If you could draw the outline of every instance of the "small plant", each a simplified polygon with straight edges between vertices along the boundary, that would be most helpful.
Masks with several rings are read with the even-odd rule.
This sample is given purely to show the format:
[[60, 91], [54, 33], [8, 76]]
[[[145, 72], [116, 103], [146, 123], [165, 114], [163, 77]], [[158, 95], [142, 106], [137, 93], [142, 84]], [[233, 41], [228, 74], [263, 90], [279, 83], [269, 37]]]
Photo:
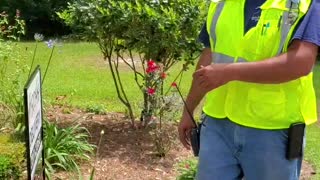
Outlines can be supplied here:
[[101, 130], [99, 140], [99, 142], [96, 150], [94, 163], [90, 174], [90, 178], [88, 179], [93, 180], [94, 178], [94, 174], [95, 176], [96, 169], [95, 165], [97, 161], [100, 154], [99, 154], [100, 152], [101, 144], [104, 134], [104, 130]]
[[91, 105], [85, 109], [87, 110], [85, 111], [99, 115], [103, 115], [106, 114], [106, 110], [105, 106], [101, 105]]
[[191, 158], [178, 163], [177, 168], [177, 170], [179, 174], [177, 178], [177, 180], [194, 180], [196, 177], [197, 170], [197, 166], [198, 162], [196, 158]]
[[[23, 139], [24, 137], [25, 128], [24, 109], [24, 101], [22, 95], [21, 96], [17, 102], [16, 103], [17, 108], [21, 109], [20, 110], [18, 114], [20, 118], [18, 118], [14, 121], [15, 133], [17, 139]], [[49, 39], [51, 40], [45, 41], [45, 43], [49, 49], [50, 48], [51, 50], [46, 67], [45, 66], [45, 71], [43, 75], [42, 81], [41, 82], [43, 86], [44, 81], [45, 81], [48, 70], [51, 63], [55, 48], [57, 44], [57, 40], [53, 40]], [[29, 79], [31, 75], [31, 71], [32, 72], [37, 51], [38, 43], [44, 40], [44, 36], [41, 34], [36, 33], [34, 36], [34, 40], [36, 41], [36, 45], [33, 53], [33, 57], [31, 62], [31, 66], [29, 67], [28, 78]], [[21, 83], [20, 80], [19, 83]]]
[[71, 93], [68, 93], [68, 95], [61, 95], [56, 97], [54, 103], [55, 105], [59, 105], [62, 109], [62, 113], [67, 114], [71, 114], [72, 112], [72, 107], [70, 106], [72, 99], [75, 96], [73, 95], [77, 92], [74, 88]]
[[[21, 82], [22, 75], [23, 75], [27, 68], [25, 60], [25, 56], [20, 53], [21, 49], [17, 45], [16, 41], [19, 41], [21, 35], [24, 35], [25, 31], [24, 26], [24, 21], [20, 17], [20, 12], [21, 11], [17, 10], [16, 15], [12, 18], [5, 12], [0, 13], [0, 109], [2, 113], [3, 111], [3, 116], [0, 116], [0, 123], [2, 122], [6, 123], [4, 125], [12, 131], [18, 126], [19, 122], [24, 122], [23, 105], [22, 89], [23, 85]], [[11, 70], [10, 66], [14, 67], [14, 71]]]
[[[172, 122], [176, 117], [177, 113], [181, 107], [180, 99], [179, 98], [174, 91], [170, 91], [171, 87], [167, 88], [164, 92], [165, 87], [164, 84], [167, 77], [168, 76], [163, 67], [152, 60], [147, 61], [146, 75], [145, 82], [143, 88], [145, 89], [144, 108], [142, 112], [141, 119], [143, 119], [143, 126], [147, 126], [150, 124], [156, 124], [155, 128], [150, 131], [150, 134], [152, 138], [155, 151], [159, 157], [165, 157], [170, 150], [174, 142], [174, 138], [163, 126], [163, 121], [167, 122]], [[181, 74], [180, 72], [176, 78], [177, 79]], [[183, 72], [183, 68], [181, 72]]]
[[88, 132], [86, 128], [80, 126], [80, 124], [63, 129], [56, 126], [56, 124], [48, 122], [49, 121], [44, 121], [44, 139], [45, 155], [46, 175], [49, 179], [53, 173], [58, 169], [69, 171], [76, 171], [80, 172], [78, 164], [79, 161], [86, 161], [90, 160], [90, 156], [93, 152], [94, 146], [88, 143], [88, 136], [89, 138]]
[[14, 179], [18, 178], [20, 173], [16, 173], [15, 167], [14, 166], [9, 157], [3, 156], [0, 155], [0, 178], [3, 179], [7, 179], [14, 178]]
[[161, 128], [157, 128], [150, 131], [150, 132], [153, 142], [153, 146], [155, 153], [156, 151], [156, 156], [160, 157], [161, 158], [165, 157], [169, 151], [170, 151], [174, 144], [174, 141], [176, 137], [174, 136], [169, 132], [164, 130], [164, 128], [160, 129]]
[[6, 135], [0, 135], [0, 179], [19, 179], [25, 166], [24, 162], [25, 158], [25, 148], [24, 144], [12, 142], [10, 136]]

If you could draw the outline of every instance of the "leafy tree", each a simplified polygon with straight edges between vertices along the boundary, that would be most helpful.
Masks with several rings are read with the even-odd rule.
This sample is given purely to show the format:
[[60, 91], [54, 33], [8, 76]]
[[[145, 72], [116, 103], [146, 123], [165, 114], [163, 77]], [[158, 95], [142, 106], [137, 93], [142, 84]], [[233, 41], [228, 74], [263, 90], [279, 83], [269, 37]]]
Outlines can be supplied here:
[[8, 13], [12, 18], [15, 14], [17, 9], [20, 10], [22, 19], [24, 19], [26, 23], [27, 33], [27, 37], [33, 37], [33, 33], [41, 33], [47, 35], [45, 36], [50, 36], [58, 34], [60, 35], [69, 33], [70, 31], [58, 17], [56, 13], [57, 11], [61, 11], [67, 7], [68, 3], [74, 0], [0, 0], [0, 13], [4, 11]]
[[[206, 6], [206, 1], [192, 0], [177, 0], [173, 1], [167, 0], [92, 0], [77, 0], [69, 5], [67, 10], [58, 13], [61, 18], [76, 32], [77, 32], [87, 39], [96, 40], [106, 61], [108, 62], [113, 78], [119, 99], [127, 107], [133, 126], [134, 124], [134, 116], [131, 104], [126, 94], [125, 87], [121, 80], [121, 74], [119, 71], [119, 63], [124, 62], [133, 72], [133, 78], [143, 95], [143, 107], [141, 117], [145, 125], [149, 124], [151, 117], [161, 111], [161, 107], [158, 106], [159, 102], [163, 99], [166, 91], [164, 89], [164, 81], [159, 79], [159, 74], [166, 74], [173, 65], [183, 60], [184, 62], [181, 72], [185, 70], [195, 60], [199, 53], [200, 46], [197, 41], [197, 37], [204, 20], [204, 14]], [[155, 63], [153, 71], [147, 70], [153, 62]], [[160, 99], [155, 97], [154, 94], [160, 95]], [[156, 74], [155, 69], [160, 71]]]

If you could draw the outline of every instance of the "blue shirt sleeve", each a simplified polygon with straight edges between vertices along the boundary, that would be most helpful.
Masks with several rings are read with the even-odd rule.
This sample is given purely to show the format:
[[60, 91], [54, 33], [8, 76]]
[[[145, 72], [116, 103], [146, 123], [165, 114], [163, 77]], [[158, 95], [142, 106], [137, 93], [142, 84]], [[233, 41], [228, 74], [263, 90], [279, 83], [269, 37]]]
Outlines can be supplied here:
[[301, 22], [294, 35], [292, 39], [292, 40], [297, 39], [304, 41], [305, 41], [316, 44], [318, 46], [320, 46], [320, 0], [313, 0], [313, 2], [311, 5], [309, 10], [304, 18]]
[[200, 33], [198, 39], [200, 42], [201, 43], [202, 43], [205, 48], [210, 48], [210, 40], [209, 35], [207, 31], [207, 27], [205, 22]]

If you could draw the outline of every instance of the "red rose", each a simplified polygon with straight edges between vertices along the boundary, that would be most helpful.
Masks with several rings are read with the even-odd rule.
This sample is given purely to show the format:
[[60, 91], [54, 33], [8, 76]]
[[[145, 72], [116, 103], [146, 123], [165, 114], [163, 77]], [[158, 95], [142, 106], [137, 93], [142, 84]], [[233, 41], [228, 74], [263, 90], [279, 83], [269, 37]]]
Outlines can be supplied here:
[[146, 72], [147, 74], [152, 73], [152, 69], [148, 68], [147, 67]]
[[153, 60], [149, 60], [147, 64], [148, 67], [152, 67], [156, 66], [156, 64]]
[[149, 60], [147, 63], [147, 67], [146, 72], [147, 74], [152, 73], [153, 73], [159, 69], [159, 65], [158, 67], [157, 65], [153, 60]]
[[164, 72], [163, 71], [160, 75], [161, 79], [165, 79], [167, 76], [168, 75]]
[[154, 88], [148, 88], [147, 91], [148, 95], [154, 95], [156, 91]]
[[177, 87], [177, 84], [178, 83], [174, 82], [170, 85], [173, 87]]

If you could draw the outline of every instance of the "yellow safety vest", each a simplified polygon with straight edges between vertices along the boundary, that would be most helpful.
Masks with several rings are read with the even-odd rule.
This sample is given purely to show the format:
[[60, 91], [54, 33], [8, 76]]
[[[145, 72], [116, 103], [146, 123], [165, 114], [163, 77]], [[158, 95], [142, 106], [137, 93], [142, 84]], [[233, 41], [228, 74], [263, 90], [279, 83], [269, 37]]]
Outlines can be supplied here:
[[[260, 18], [256, 26], [252, 28], [246, 33], [244, 33], [244, 8], [245, 0], [212, 0], [209, 10], [207, 21], [207, 30], [210, 36], [210, 41], [213, 59], [213, 63], [230, 63], [259, 61], [279, 55], [286, 52], [294, 30], [301, 19], [307, 12], [312, 0], [268, 0], [260, 7], [262, 11]], [[233, 81], [208, 93], [206, 99], [203, 110], [207, 115], [217, 118], [228, 118], [234, 122], [245, 126], [262, 129], [281, 129], [288, 128], [292, 123], [299, 122], [304, 122], [310, 124], [317, 121], [316, 100], [313, 84], [313, 72], [308, 75], [289, 82], [278, 84], [266, 84], [250, 83], [238, 81]]]

